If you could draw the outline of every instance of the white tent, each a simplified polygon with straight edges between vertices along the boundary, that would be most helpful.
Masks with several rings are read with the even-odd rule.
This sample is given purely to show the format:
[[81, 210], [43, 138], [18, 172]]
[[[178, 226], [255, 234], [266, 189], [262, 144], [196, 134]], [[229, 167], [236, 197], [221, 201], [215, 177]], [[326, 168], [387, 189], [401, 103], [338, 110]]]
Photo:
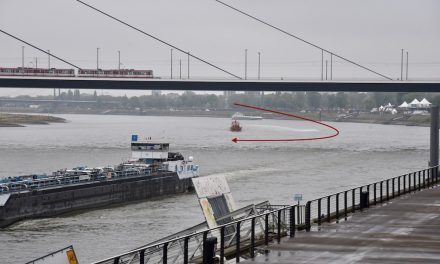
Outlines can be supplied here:
[[405, 101], [400, 105], [397, 107], [402, 108], [408, 108], [409, 106], [409, 104]]
[[431, 104], [430, 102], [425, 99], [427, 98], [423, 98], [422, 102], [421, 100], [420, 102], [420, 106], [424, 108], [429, 108]]
[[379, 111], [383, 111], [385, 109], [382, 105], [379, 107]]
[[393, 104], [392, 106], [390, 102], [384, 107], [388, 108], [392, 108], [393, 106]]
[[410, 104], [409, 102], [410, 107], [411, 107], [415, 108], [420, 107], [420, 102], [416, 99], [414, 99]]

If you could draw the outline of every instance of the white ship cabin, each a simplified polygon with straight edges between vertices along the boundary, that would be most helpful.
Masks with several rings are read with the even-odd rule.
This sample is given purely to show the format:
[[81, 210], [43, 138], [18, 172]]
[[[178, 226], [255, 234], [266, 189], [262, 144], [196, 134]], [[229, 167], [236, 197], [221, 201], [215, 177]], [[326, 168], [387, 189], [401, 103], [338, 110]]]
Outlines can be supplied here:
[[141, 161], [147, 164], [161, 163], [168, 161], [169, 143], [162, 143], [140, 142], [131, 142], [132, 159]]
[[169, 152], [169, 143], [140, 142], [136, 140], [132, 140], [131, 145], [131, 150], [132, 154], [131, 161], [138, 161], [149, 165], [156, 164], [161, 164], [165, 170], [176, 172], [180, 178], [188, 178], [198, 176], [198, 165], [193, 165], [193, 157], [189, 156], [186, 160], [181, 153], [177, 152]]

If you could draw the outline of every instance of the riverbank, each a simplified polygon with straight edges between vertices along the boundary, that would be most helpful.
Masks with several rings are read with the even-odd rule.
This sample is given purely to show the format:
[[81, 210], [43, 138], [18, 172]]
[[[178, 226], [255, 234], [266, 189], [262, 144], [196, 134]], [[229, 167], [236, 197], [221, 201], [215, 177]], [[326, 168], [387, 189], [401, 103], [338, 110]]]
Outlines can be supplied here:
[[[266, 112], [248, 111], [241, 109], [220, 109], [216, 110], [196, 109], [141, 109], [134, 110], [124, 109], [66, 109], [62, 111], [56, 111], [56, 114], [83, 114], [106, 115], [125, 115], [148, 116], [204, 117], [223, 118], [230, 118], [235, 112], [239, 111], [246, 115], [256, 115], [261, 116], [265, 119], [291, 119], [290, 117], [278, 115]], [[411, 126], [430, 126], [430, 115], [404, 115], [399, 113], [394, 115], [388, 113], [384, 114], [363, 112], [357, 113], [340, 113], [333, 111], [328, 111], [288, 112], [288, 113], [318, 121], [343, 122], [363, 123], [400, 125]], [[14, 112], [32, 113], [39, 114], [39, 110], [24, 109], [13, 109]], [[38, 122], [59, 122], [59, 121], [41, 120], [36, 119], [33, 124], [38, 124]], [[12, 122], [16, 124], [23, 124], [19, 122]], [[2, 125], [0, 117], [0, 127]], [[66, 122], [63, 119], [61, 122]], [[49, 117], [41, 115], [43, 117]]]
[[62, 118], [52, 116], [42, 115], [34, 115], [20, 114], [4, 113], [0, 113], [0, 127], [23, 127], [30, 124], [37, 125], [46, 125], [52, 123], [62, 123], [66, 122], [66, 120]]

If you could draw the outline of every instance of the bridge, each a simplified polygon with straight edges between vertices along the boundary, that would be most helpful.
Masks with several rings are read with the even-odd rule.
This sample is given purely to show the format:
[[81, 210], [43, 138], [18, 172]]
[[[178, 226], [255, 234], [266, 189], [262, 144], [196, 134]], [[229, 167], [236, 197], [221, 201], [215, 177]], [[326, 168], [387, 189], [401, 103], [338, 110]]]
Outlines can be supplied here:
[[282, 92], [293, 91], [345, 92], [440, 92], [440, 81], [330, 81], [302, 81], [280, 80], [252, 80], [218, 79], [197, 80], [187, 79], [126, 79], [104, 78], [61, 78], [49, 77], [45, 78], [39, 77], [0, 77], [0, 88], [40, 88], [81, 89], [89, 89], [128, 90], [179, 90], [184, 91], [188, 90], [197, 91], [278, 91]]

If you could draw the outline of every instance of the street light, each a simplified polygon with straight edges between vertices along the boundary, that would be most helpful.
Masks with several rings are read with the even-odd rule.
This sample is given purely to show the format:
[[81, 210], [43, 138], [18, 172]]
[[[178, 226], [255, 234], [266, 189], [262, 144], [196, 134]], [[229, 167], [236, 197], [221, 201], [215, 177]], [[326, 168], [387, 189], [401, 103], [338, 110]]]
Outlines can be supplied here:
[[260, 60], [261, 54], [262, 53], [258, 52], [258, 80], [260, 80]]
[[26, 47], [22, 46], [22, 72], [24, 75], [24, 48]]
[[118, 50], [118, 70], [120, 70], [120, 64], [121, 66], [120, 57], [120, 50]]
[[245, 49], [245, 81], [247, 78], [247, 51], [249, 50]]
[[97, 70], [99, 70], [99, 49], [100, 49], [98, 46], [97, 51]]

